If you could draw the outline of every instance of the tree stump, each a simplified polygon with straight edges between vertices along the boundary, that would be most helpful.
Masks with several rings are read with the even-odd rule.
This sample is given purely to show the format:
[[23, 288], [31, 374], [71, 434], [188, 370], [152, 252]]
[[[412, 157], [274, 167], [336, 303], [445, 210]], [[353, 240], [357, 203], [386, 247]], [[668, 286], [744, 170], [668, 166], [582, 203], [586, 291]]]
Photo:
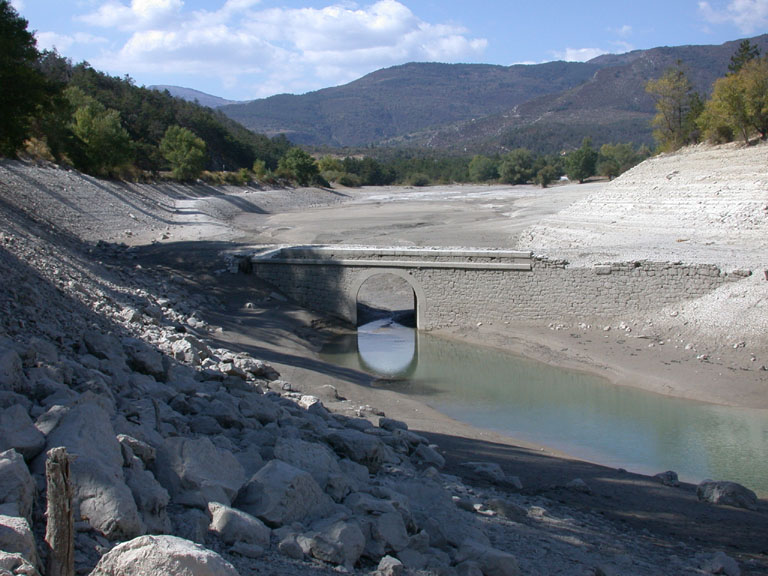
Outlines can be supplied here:
[[46, 470], [47, 492], [47, 507], [46, 514], [47, 520], [45, 540], [48, 546], [47, 576], [74, 576], [74, 520], [72, 506], [72, 488], [70, 480], [70, 458], [65, 447], [58, 447], [47, 451]]

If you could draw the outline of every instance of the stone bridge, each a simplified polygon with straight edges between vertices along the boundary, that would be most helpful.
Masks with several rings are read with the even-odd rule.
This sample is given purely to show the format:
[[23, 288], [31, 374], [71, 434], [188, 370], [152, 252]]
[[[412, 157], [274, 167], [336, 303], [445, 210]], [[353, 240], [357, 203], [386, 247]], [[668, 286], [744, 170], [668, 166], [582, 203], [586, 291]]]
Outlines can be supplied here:
[[486, 249], [386, 248], [312, 245], [275, 248], [247, 255], [248, 265], [257, 276], [273, 285], [289, 298], [303, 306], [356, 324], [359, 292], [364, 284], [385, 273], [403, 278], [413, 290], [417, 327], [425, 331], [444, 327], [536, 321], [553, 322], [609, 320], [663, 307], [684, 300], [703, 296], [726, 282], [742, 279], [748, 272], [723, 273], [716, 266], [640, 261], [602, 264], [585, 267], [572, 267], [565, 261], [533, 256], [531, 252]]

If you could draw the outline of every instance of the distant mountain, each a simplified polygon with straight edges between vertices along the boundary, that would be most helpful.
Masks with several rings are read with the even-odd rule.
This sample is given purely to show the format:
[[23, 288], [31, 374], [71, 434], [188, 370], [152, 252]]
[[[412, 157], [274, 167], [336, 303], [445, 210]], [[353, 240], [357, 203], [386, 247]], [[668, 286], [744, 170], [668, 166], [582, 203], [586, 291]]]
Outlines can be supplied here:
[[159, 91], [167, 91], [173, 96], [191, 102], [196, 102], [203, 106], [214, 108], [237, 103], [236, 101], [229, 100], [215, 96], [193, 89], [169, 85], [153, 85], [148, 88]]
[[[279, 95], [264, 99], [222, 106], [222, 112], [252, 130], [270, 135], [285, 133], [294, 143], [343, 147], [372, 145], [415, 146], [464, 152], [493, 152], [521, 146], [549, 152], [579, 145], [584, 136], [591, 136], [596, 145], [611, 141], [652, 143], [650, 120], [654, 113], [653, 100], [645, 93], [644, 84], [681, 60], [696, 88], [706, 95], [715, 79], [724, 75], [739, 40], [716, 46], [662, 47], [616, 55], [604, 55], [585, 63], [554, 62], [532, 65], [497, 66], [478, 64], [412, 63], [376, 71], [346, 85], [299, 95]], [[768, 53], [768, 34], [750, 39], [764, 54]]]

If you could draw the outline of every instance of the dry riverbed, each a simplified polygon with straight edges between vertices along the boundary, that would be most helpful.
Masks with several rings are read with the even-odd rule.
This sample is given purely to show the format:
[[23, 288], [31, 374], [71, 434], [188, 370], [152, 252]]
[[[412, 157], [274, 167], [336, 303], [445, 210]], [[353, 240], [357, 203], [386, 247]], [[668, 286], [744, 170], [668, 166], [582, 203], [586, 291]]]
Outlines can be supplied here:
[[[765, 269], [768, 237], [767, 149], [704, 149], [655, 160], [619, 182], [560, 186], [545, 190], [530, 187], [460, 186], [415, 189], [311, 190], [212, 189], [205, 187], [115, 185], [50, 167], [39, 169], [11, 161], [0, 164], [5, 242], [30, 234], [13, 215], [15, 209], [34, 213], [40, 243], [53, 231], [92, 243], [101, 240], [132, 244], [129, 260], [108, 261], [109, 265], [172, 280], [199, 298], [199, 313], [213, 330], [206, 336], [214, 344], [270, 362], [294, 389], [321, 397], [330, 410], [377, 420], [380, 413], [403, 421], [438, 444], [447, 461], [445, 471], [463, 479], [471, 489], [461, 493], [468, 502], [493, 499], [499, 489], [489, 477], [462, 464], [479, 460], [498, 463], [507, 475], [520, 477], [522, 493], [501, 491], [521, 508], [487, 524], [495, 545], [515, 555], [525, 574], [581, 574], [660, 573], [731, 573], [727, 555], [738, 560], [742, 574], [768, 573], [764, 533], [768, 533], [768, 512], [762, 500], [757, 512], [700, 503], [692, 486], [668, 487], [656, 479], [591, 464], [452, 421], [419, 402], [373, 386], [370, 376], [321, 363], [316, 353], [326, 336], [344, 328], [281, 300], [254, 278], [223, 271], [226, 252], [251, 244], [343, 243], [388, 246], [456, 246], [530, 249], [580, 262], [645, 259], [710, 263], [753, 270], [753, 276], [729, 291], [650, 315], [597, 322], [588, 318], [576, 325], [518, 326], [482, 326], [446, 331], [444, 335], [499, 347], [551, 363], [596, 372], [616, 382], [667, 394], [731, 405], [768, 408], [768, 361]], [[709, 205], [697, 189], [706, 185], [718, 201]], [[691, 202], [664, 200], [682, 188]], [[275, 573], [257, 562], [247, 573]], [[642, 232], [658, 221], [651, 244]], [[51, 258], [42, 260], [46, 266], [57, 266]], [[664, 206], [661, 220], [654, 206]], [[681, 221], [686, 228], [669, 231]], [[278, 563], [274, 570], [292, 571]]]

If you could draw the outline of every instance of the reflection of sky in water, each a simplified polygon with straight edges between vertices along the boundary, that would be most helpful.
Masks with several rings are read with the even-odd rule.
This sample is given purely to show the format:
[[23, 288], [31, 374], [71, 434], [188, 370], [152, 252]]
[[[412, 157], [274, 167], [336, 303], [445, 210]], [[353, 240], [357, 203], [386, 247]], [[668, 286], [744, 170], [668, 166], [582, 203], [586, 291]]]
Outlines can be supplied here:
[[412, 328], [407, 328], [388, 319], [381, 319], [359, 327], [357, 335], [357, 345], [361, 364], [372, 374], [385, 377], [397, 377], [406, 375], [410, 370], [415, 359], [416, 351], [416, 333]]
[[[768, 494], [768, 411], [722, 407], [661, 396], [626, 387], [613, 386], [599, 378], [542, 364], [494, 350], [441, 339], [403, 327], [385, 331], [380, 325], [360, 333], [357, 343], [347, 342], [344, 351], [329, 345], [326, 361], [362, 370], [362, 362], [381, 370], [380, 375], [391, 376], [408, 365], [410, 372], [407, 385], [398, 384], [396, 391], [416, 396], [447, 415], [483, 428], [495, 430], [513, 437], [549, 446], [579, 457], [638, 472], [655, 473], [670, 469], [678, 472], [682, 479], [695, 482], [708, 478], [739, 482], [762, 494]], [[418, 363], [412, 356], [418, 348]], [[400, 359], [387, 357], [403, 354]], [[403, 334], [408, 331], [413, 335], [409, 338]]]

